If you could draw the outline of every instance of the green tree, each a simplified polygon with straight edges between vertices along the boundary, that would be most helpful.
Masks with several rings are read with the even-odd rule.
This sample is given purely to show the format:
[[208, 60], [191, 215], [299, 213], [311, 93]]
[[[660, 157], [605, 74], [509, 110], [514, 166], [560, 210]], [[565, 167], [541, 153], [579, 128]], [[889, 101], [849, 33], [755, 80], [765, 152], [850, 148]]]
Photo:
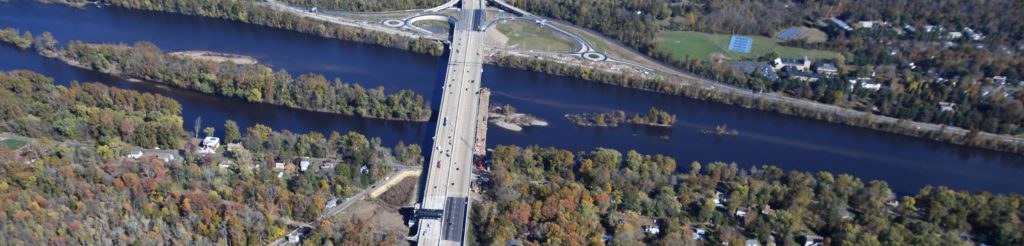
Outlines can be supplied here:
[[224, 127], [225, 132], [224, 141], [227, 143], [236, 143], [241, 140], [241, 134], [238, 126], [236, 122], [231, 120], [226, 120]]
[[203, 131], [206, 135], [204, 136], [210, 137], [214, 136], [215, 130], [215, 128], [213, 127], [205, 127]]

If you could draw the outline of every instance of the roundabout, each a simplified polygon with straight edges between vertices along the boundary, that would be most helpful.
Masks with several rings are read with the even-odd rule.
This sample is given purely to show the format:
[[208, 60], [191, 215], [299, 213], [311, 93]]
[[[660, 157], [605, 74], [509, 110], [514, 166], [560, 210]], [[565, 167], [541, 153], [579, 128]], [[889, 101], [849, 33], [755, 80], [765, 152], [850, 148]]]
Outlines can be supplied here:
[[582, 53], [581, 56], [585, 59], [591, 61], [603, 61], [607, 60], [607, 56], [601, 53], [590, 51], [588, 52]]
[[382, 22], [382, 24], [388, 27], [396, 28], [404, 26], [406, 24], [405, 21], [393, 19], [389, 19]]

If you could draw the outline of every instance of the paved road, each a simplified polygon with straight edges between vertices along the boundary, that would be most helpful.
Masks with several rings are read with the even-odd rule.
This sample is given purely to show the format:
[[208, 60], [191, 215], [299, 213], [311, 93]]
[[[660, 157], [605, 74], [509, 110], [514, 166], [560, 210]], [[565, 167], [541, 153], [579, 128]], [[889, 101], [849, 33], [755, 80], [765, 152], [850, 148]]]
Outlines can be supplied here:
[[483, 34], [475, 30], [478, 15], [480, 15], [484, 6], [483, 0], [467, 0], [462, 2], [459, 21], [453, 31], [450, 55], [444, 81], [441, 104], [431, 157], [429, 163], [421, 210], [443, 210], [441, 218], [423, 218], [419, 220], [418, 245], [463, 245], [468, 216], [472, 162], [476, 129], [477, 110], [482, 70], [482, 60]]

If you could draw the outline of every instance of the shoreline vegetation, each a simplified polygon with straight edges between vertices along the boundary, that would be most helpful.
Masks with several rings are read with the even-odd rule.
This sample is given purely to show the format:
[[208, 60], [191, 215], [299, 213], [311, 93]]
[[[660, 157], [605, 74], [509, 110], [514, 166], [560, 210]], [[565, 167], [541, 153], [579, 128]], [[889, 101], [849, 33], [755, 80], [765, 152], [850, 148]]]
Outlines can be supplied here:
[[[283, 70], [274, 71], [270, 66], [255, 64], [234, 64], [232, 60], [245, 58], [233, 57], [227, 61], [218, 62], [219, 58], [209, 58], [213, 56], [222, 56], [226, 54], [195, 52], [179, 55], [163, 53], [159, 48], [149, 42], [139, 42], [133, 45], [95, 44], [72, 41], [64, 47], [57, 47], [58, 41], [47, 32], [26, 42], [31, 34], [18, 35], [18, 30], [7, 28], [0, 31], [0, 40], [26, 49], [33, 46], [43, 56], [62, 60], [69, 65], [135, 80], [150, 81], [161, 84], [208, 94], [305, 110], [380, 119], [421, 122], [429, 121], [431, 110], [424, 98], [409, 89], [386, 95], [383, 87], [366, 89], [358, 84], [343, 83], [338, 78], [331, 82], [319, 74], [306, 74], [294, 77]], [[201, 59], [192, 59], [193, 55], [208, 57]]]
[[508, 130], [517, 132], [522, 131], [524, 127], [541, 126], [547, 126], [549, 123], [529, 114], [518, 113], [515, 108], [508, 104], [492, 106], [489, 111], [488, 120], [491, 123], [501, 128]]
[[626, 113], [621, 110], [597, 113], [566, 114], [565, 118], [577, 126], [586, 127], [618, 127], [623, 124], [627, 124], [642, 125], [660, 127], [672, 127], [677, 121], [677, 116], [653, 107], [644, 115], [634, 113], [631, 117], [627, 117]]
[[[691, 85], [679, 85], [669, 81], [680, 79], [646, 78], [639, 74], [598, 71], [587, 65], [568, 65], [550, 61], [507, 55], [500, 55], [487, 62], [501, 67], [545, 73], [553, 75], [571, 77], [589, 81], [672, 95], [683, 96], [694, 99], [742, 106], [754, 109], [880, 131], [965, 146], [981, 148], [1018, 154], [1024, 154], [1024, 143], [1018, 139], [1005, 139], [1006, 135], [984, 132], [977, 129], [966, 129], [939, 124], [933, 124], [938, 130], [921, 129], [910, 120], [894, 118], [845, 108], [838, 108], [846, 112], [841, 113], [834, 110], [825, 111], [792, 101], [768, 101], [758, 97], [752, 97]], [[114, 0], [115, 6], [133, 9], [174, 13], [219, 18], [288, 30], [330, 38], [366, 43], [412, 51], [418, 53], [440, 56], [444, 50], [440, 42], [424, 39], [410, 40], [404, 37], [373, 32], [373, 38], [357, 39], [348, 36], [338, 37], [342, 33], [346, 34], [368, 32], [372, 32], [348, 27], [335, 27], [346, 32], [327, 33], [326, 30], [308, 28], [313, 22], [325, 26], [337, 26], [280, 13], [276, 13], [268, 8], [249, 3], [217, 1], [178, 5], [169, 0], [160, 0], [156, 3], [144, 3], [140, 0]], [[221, 13], [226, 4], [234, 8], [258, 8], [262, 17], [261, 21], [251, 21], [229, 13]], [[289, 16], [281, 18], [292, 25], [267, 22], [266, 16]], [[709, 69], [702, 66], [692, 72], [707, 76]], [[404, 40], [407, 45], [394, 45]], [[654, 58], [658, 60], [659, 54], [655, 54]]]

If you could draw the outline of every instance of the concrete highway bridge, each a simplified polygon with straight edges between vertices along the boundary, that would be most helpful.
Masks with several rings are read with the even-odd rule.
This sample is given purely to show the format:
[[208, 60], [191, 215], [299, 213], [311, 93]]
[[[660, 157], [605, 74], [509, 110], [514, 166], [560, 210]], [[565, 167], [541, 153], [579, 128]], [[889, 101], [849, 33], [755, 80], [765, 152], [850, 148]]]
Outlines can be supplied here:
[[484, 35], [476, 28], [478, 22], [483, 19], [485, 3], [483, 0], [458, 0], [462, 4], [459, 14], [459, 19], [452, 31], [449, 55], [443, 84], [441, 102], [425, 181], [422, 199], [417, 209], [417, 231], [415, 237], [418, 245], [463, 245], [467, 228], [469, 214], [474, 151], [478, 132], [477, 127], [483, 57], [481, 53]]
[[[521, 10], [499, 0], [451, 0], [440, 6], [428, 9], [382, 12], [381, 15], [407, 14], [405, 18], [384, 20], [382, 30], [389, 33], [405, 29], [423, 33], [425, 31], [412, 25], [414, 22], [428, 20], [446, 21], [454, 26], [447, 41], [450, 48], [442, 89], [442, 95], [430, 157], [425, 170], [424, 181], [421, 185], [421, 200], [415, 210], [415, 235], [409, 237], [420, 245], [464, 245], [466, 236], [471, 205], [471, 186], [475, 155], [480, 155], [477, 145], [482, 145], [485, 133], [487, 105], [481, 105], [481, 82], [485, 43], [484, 31], [498, 21], [528, 20], [571, 37], [579, 43], [578, 50], [570, 53], [581, 56], [595, 51], [581, 37], [549, 24], [546, 20]], [[340, 15], [371, 15], [375, 13], [356, 13], [336, 12], [329, 15], [319, 14], [328, 10], [306, 10], [271, 0], [266, 1], [272, 7], [308, 17], [340, 24], [371, 28], [369, 25], [339, 18]], [[486, 7], [488, 2], [496, 7], [519, 16], [486, 23]], [[458, 11], [454, 16], [450, 10], [457, 7]]]

